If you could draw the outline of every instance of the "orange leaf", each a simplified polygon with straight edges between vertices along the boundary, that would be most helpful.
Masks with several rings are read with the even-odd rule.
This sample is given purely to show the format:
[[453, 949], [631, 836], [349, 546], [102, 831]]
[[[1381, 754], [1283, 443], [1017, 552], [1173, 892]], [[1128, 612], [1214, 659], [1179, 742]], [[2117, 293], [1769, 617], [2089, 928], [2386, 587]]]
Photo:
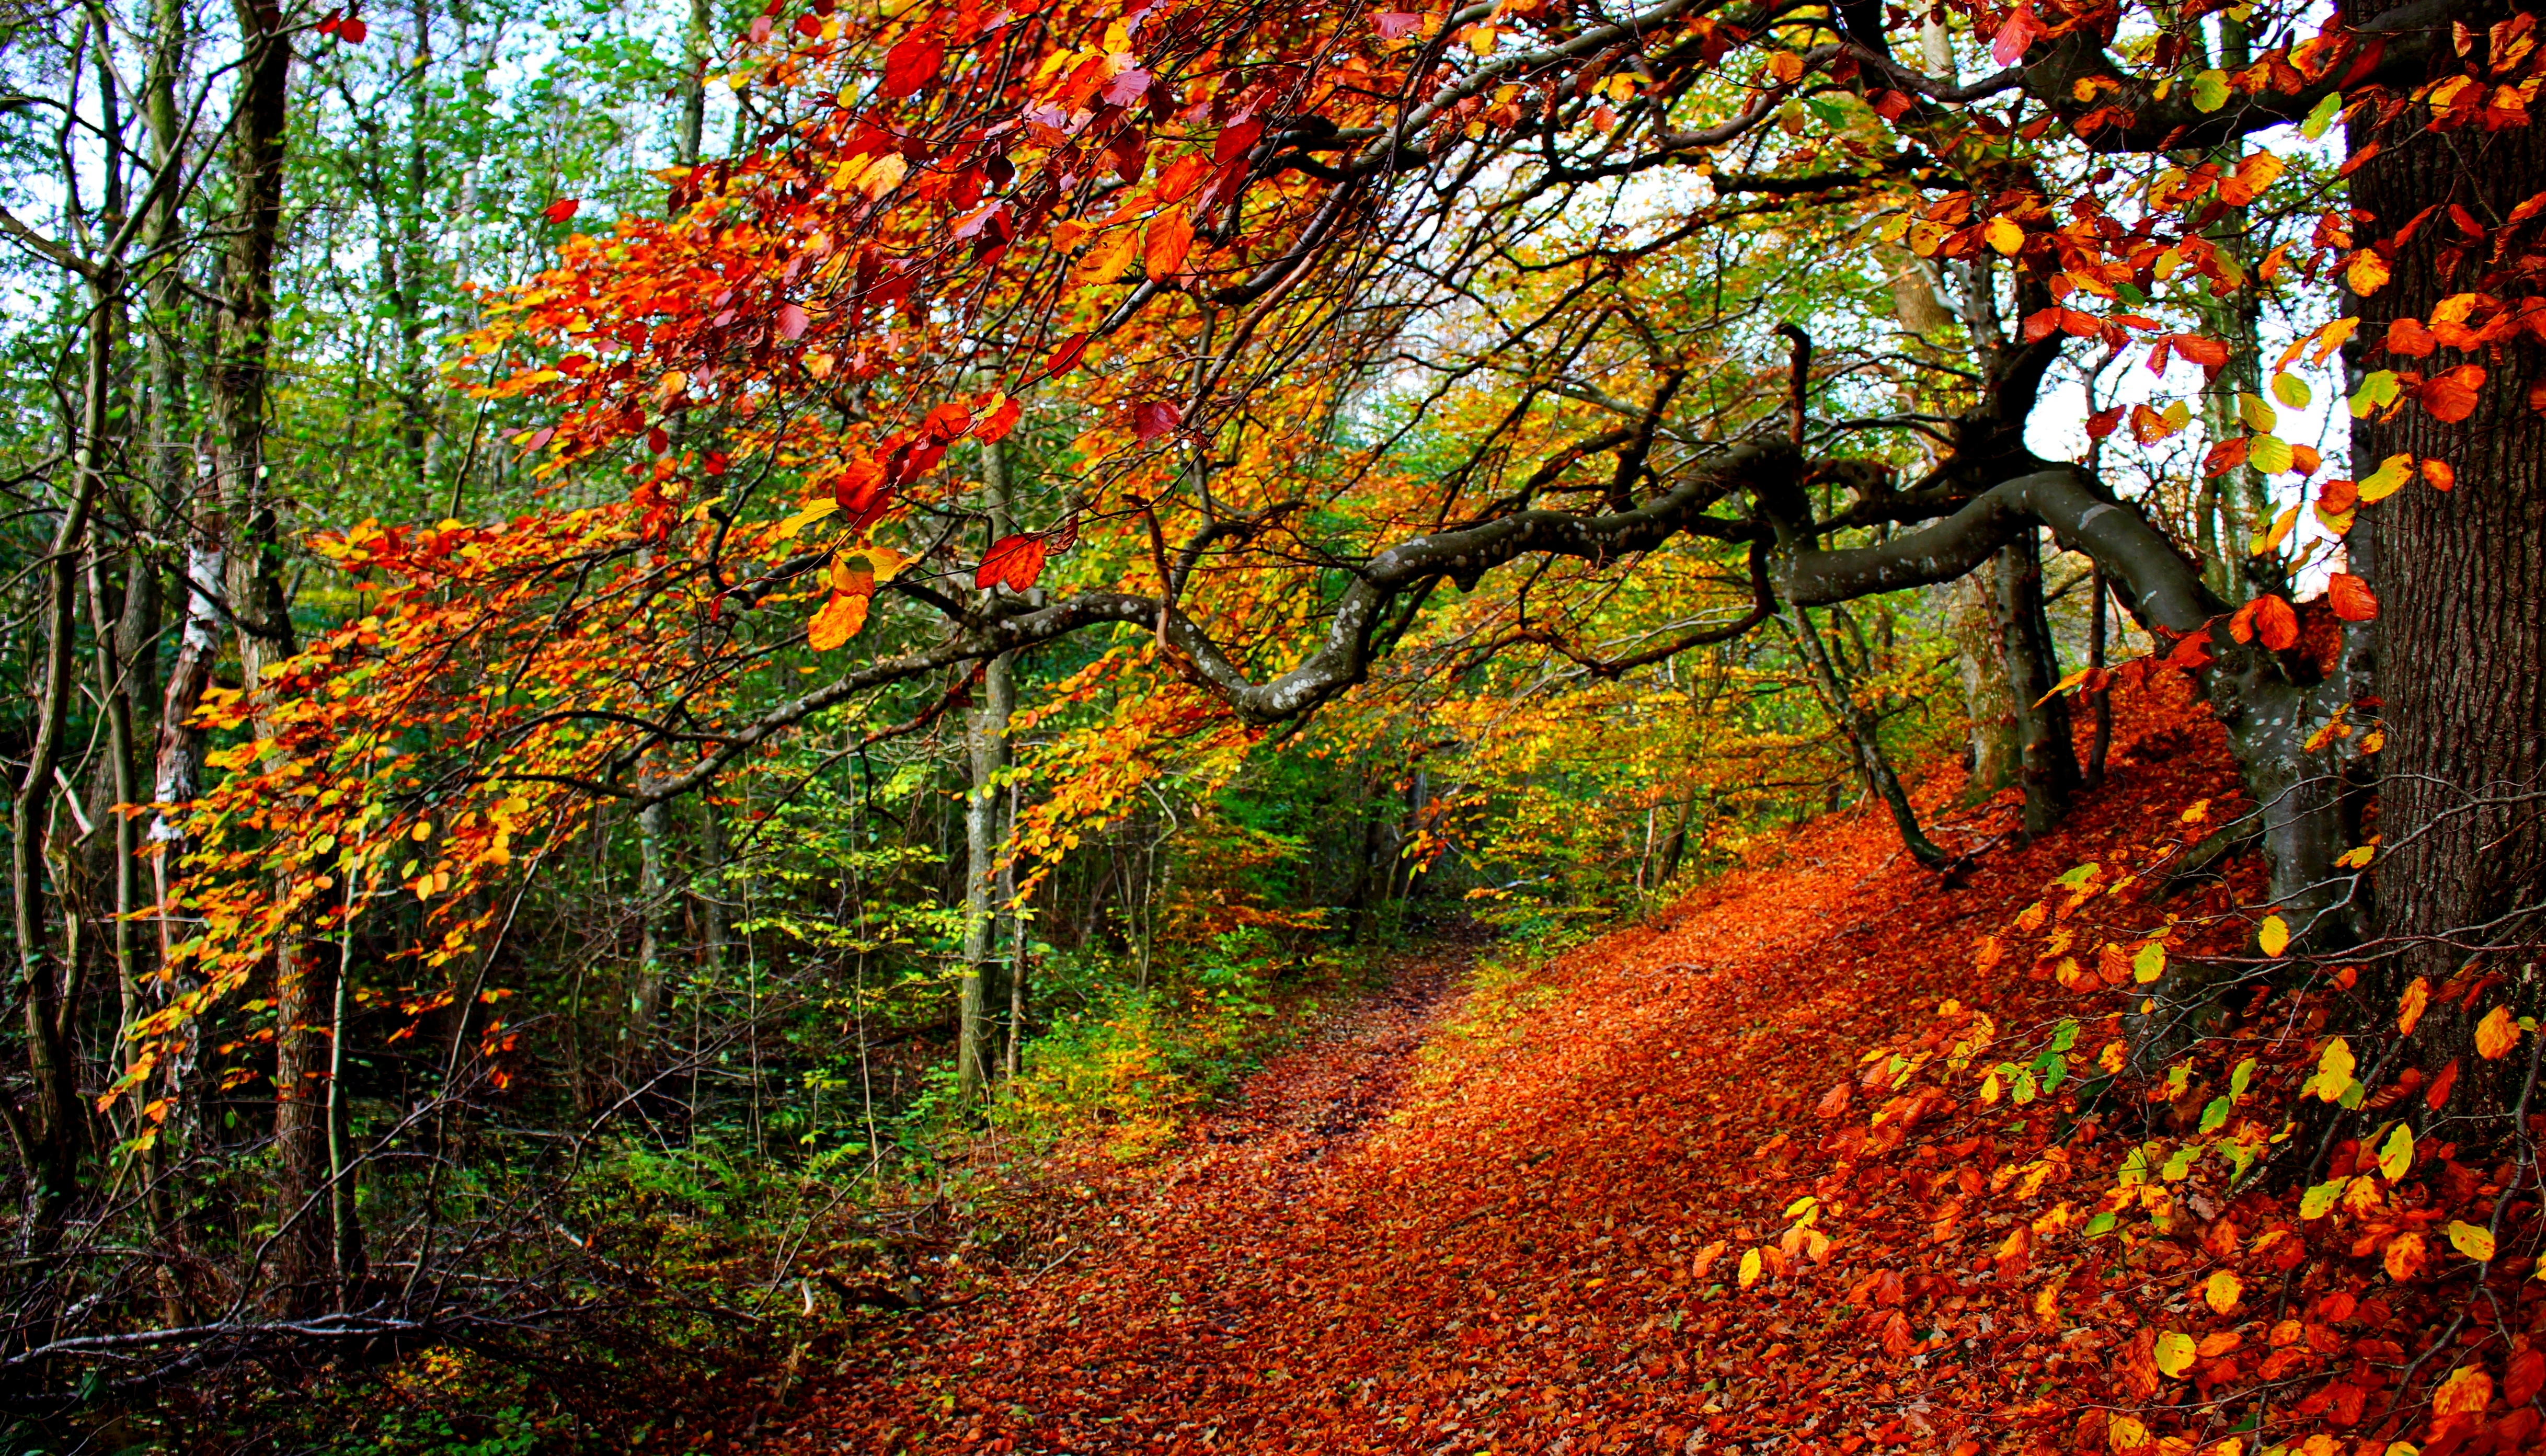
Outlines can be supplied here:
[[808, 643], [815, 651], [826, 651], [837, 647], [859, 634], [865, 624], [871, 598], [836, 592], [808, 623]]
[[2297, 642], [2299, 627], [2296, 613], [2288, 601], [2276, 594], [2257, 598], [2251, 605], [2254, 637], [2267, 648], [2275, 651], [2286, 650]]
[[1194, 234], [1193, 222], [1182, 208], [1169, 210], [1152, 221], [1148, 229], [1145, 257], [1146, 270], [1151, 282], [1162, 281], [1174, 275], [1182, 265], [1192, 245]]
[[1045, 564], [1047, 552], [1042, 538], [1029, 535], [1010, 535], [993, 544], [983, 556], [976, 576], [976, 587], [986, 590], [1003, 583], [1020, 592], [1030, 589], [1039, 578]]
[[2478, 401], [2478, 392], [2488, 374], [2482, 366], [2462, 365], [2428, 381], [2421, 386], [2418, 396], [2423, 408], [2439, 420], [2449, 423], [2462, 422], [2472, 414]]
[[2434, 459], [2425, 459], [2419, 468], [2425, 479], [2433, 488], [2444, 491], [2453, 489], [2455, 482], [2454, 469], [2448, 462]]
[[2379, 603], [2371, 589], [2363, 578], [2347, 572], [2334, 572], [2330, 577], [2326, 597], [2336, 617], [2344, 621], [2365, 622], [2376, 620]]
[[1847, 1081], [1843, 1079], [1831, 1088], [1819, 1103], [1816, 1109], [1817, 1115], [1825, 1120], [1837, 1118], [1846, 1112], [1850, 1098], [1850, 1089]]

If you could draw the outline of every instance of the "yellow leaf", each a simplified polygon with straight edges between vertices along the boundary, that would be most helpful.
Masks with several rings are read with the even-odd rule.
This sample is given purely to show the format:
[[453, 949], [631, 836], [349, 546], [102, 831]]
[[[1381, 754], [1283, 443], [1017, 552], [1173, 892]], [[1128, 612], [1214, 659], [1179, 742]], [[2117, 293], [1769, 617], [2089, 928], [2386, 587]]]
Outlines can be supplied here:
[[2485, 1016], [2476, 1029], [2475, 1046], [2480, 1055], [2488, 1060], [2500, 1060], [2517, 1045], [2521, 1033], [2506, 1004], [2497, 1006]]
[[2196, 1355], [2197, 1342], [2189, 1336], [2178, 1331], [2165, 1331], [2157, 1337], [2154, 1348], [2155, 1361], [2159, 1369], [2167, 1376], [2179, 1378], [2188, 1371]]
[[1770, 67], [1775, 79], [1781, 83], [1791, 84], [1800, 79], [1804, 70], [1803, 56], [1791, 51], [1778, 51], [1770, 56]]
[[1467, 39], [1468, 45], [1472, 52], [1481, 56], [1491, 55], [1496, 48], [1498, 38], [1496, 28], [1489, 25], [1480, 25], [1471, 30]]
[[808, 644], [816, 651], [826, 651], [837, 647], [856, 636], [865, 625], [871, 597], [836, 592], [808, 623]]
[[2234, 1309], [2242, 1296], [2242, 1282], [2235, 1273], [2223, 1269], [2214, 1273], [2204, 1284], [2202, 1294], [2205, 1303], [2216, 1313], [2226, 1315]]
[[2278, 957], [2286, 950], [2290, 937], [2289, 929], [2285, 921], [2276, 914], [2264, 918], [2257, 930], [2257, 942], [2263, 954], [2269, 957]]
[[2373, 503], [2393, 494], [2413, 477], [2416, 458], [2409, 453], [2391, 455], [2383, 461], [2377, 471], [2359, 481], [2356, 488], [2359, 501]]
[[2344, 1038], [2336, 1037], [2330, 1040], [2322, 1052], [2318, 1071], [2310, 1086], [2326, 1102], [2335, 1102], [2351, 1085], [2356, 1066], [2356, 1059]]
[[2462, 1255], [2478, 1262], [2490, 1262], [2496, 1254], [2495, 1237], [2488, 1229], [2462, 1221], [2454, 1221], [2447, 1226], [2445, 1232], [2453, 1247]]
[[2400, 1035], [2411, 1035], [2427, 1006], [2431, 987], [2426, 978], [2417, 977], [2400, 998], [2398, 1029]]
[[1140, 255], [1142, 236], [1138, 229], [1126, 227], [1118, 230], [1108, 242], [1091, 251], [1082, 262], [1078, 275], [1081, 280], [1092, 283], [1110, 283], [1121, 277]]
[[2391, 1182], [2401, 1179], [2412, 1166], [2415, 1151], [2415, 1142], [2409, 1127], [2401, 1122], [2385, 1142], [2379, 1155], [2378, 1165], [2380, 1172]]
[[2164, 975], [2166, 964], [2165, 946], [2160, 941], [2151, 941], [2144, 944], [2134, 953], [2131, 963], [2135, 982], [2142, 985], [2152, 984]]
[[838, 507], [835, 499], [827, 496], [810, 502], [779, 524], [776, 534], [777, 540], [789, 540], [800, 534], [805, 527], [835, 513]]
[[2115, 1414], [2109, 1418], [2107, 1435], [2109, 1444], [2114, 1451], [2126, 1451], [2149, 1445], [2150, 1435], [2144, 1423], [2131, 1416]]
[[1984, 230], [1984, 240], [2000, 255], [2013, 255], [2021, 249], [2024, 243], [2023, 229], [2010, 219], [2001, 216], [1993, 219]]
[[2360, 297], [2375, 295], [2390, 279], [2392, 274], [2389, 264], [2372, 249], [2362, 248], [2353, 254], [2345, 269], [2345, 280], [2352, 293]]
[[2241, 391], [2235, 396], [2239, 417], [2250, 429], [2259, 433], [2269, 433], [2277, 428], [2277, 413], [2269, 403], [2253, 393]]
[[1760, 1248], [1754, 1247], [1744, 1252], [1739, 1266], [1738, 1277], [1739, 1286], [1745, 1290], [1755, 1284], [1760, 1277], [1762, 1258]]
[[2481, 1366], [2472, 1364], [2455, 1369], [2433, 1395], [2432, 1409], [2435, 1415], [2462, 1414], [2481, 1415], [2489, 1405], [2493, 1395], [2493, 1381]]
[[2271, 393], [2283, 403], [2293, 408], [2306, 408], [2312, 397], [2312, 392], [2306, 382], [2297, 376], [2286, 373], [2276, 373], [2271, 382]]
[[[2277, 474], [2295, 470], [2296, 459], [2293, 447], [2278, 436], [2266, 433], [2250, 437], [2248, 462], [2251, 468], [2265, 474]], [[2295, 522], [2298, 507], [2292, 506], [2281, 517], [2286, 522]], [[2283, 525], [2276, 534], [2285, 534], [2287, 527]]]
[[907, 163], [898, 152], [886, 152], [862, 169], [856, 180], [857, 188], [870, 198], [879, 198], [898, 185], [907, 172]]

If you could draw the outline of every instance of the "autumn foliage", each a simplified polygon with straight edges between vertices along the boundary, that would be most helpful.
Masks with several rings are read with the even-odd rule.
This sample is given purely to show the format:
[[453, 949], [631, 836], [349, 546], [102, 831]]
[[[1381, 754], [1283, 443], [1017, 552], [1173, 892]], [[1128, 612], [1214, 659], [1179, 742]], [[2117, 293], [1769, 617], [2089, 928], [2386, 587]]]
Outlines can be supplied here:
[[[1912, 869], [1871, 814], [1819, 819], [1655, 918], [1536, 965], [1489, 960], [1453, 998], [1425, 1010], [1440, 965], [1417, 965], [1400, 992], [1258, 1075], [1241, 1102], [1195, 1125], [1186, 1151], [1126, 1168], [1093, 1150], [1041, 1171], [1051, 1244], [1002, 1274], [944, 1273], [976, 1303], [875, 1328], [795, 1422], [791, 1449], [1102, 1449], [1696, 1451], [1801, 1439], [1841, 1449], [2341, 1452], [2518, 1450], [2537, 1428], [2532, 1164], [2486, 1161], [2432, 1121], [2407, 1131], [2407, 1102], [2446, 1108], [2449, 1089], [2401, 1083], [2376, 1095], [2391, 1132], [2329, 1141], [2298, 1099], [2357, 1097], [2352, 1044], [2324, 1032], [2348, 987], [2258, 983], [2196, 1054], [2165, 1066], [2129, 1067], [2121, 1036], [2154, 983], [2237, 967], [2249, 874], [2170, 887], [2169, 867], [2238, 794], [2214, 730], [2171, 685], [2130, 699], [2110, 791], [2061, 832], [1949, 888]], [[2536, 1047], [2513, 1026], [2486, 1054]]]

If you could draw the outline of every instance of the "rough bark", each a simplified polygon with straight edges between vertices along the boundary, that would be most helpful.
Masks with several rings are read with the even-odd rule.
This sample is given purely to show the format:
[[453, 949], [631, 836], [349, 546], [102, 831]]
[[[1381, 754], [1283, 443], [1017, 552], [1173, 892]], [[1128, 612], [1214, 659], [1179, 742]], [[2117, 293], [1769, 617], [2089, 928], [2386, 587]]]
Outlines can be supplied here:
[[2048, 832], [2069, 809], [2082, 781], [2074, 750], [2067, 698], [2052, 694], [2061, 676], [2043, 598], [2038, 532], [2026, 525], [1998, 552], [1994, 561], [1994, 625], [2014, 716], [2020, 778], [2025, 793], [2023, 827], [2028, 839]]
[[[2539, 795], [2546, 790], [2546, 417], [2525, 405], [2524, 389], [2546, 377], [2546, 350], [2525, 335], [2471, 355], [2444, 348], [2420, 361], [2369, 353], [2370, 366], [2434, 373], [2472, 362], [2491, 372], [2474, 416], [2452, 426], [2410, 403], [2389, 419], [2355, 424], [2355, 449], [2372, 463], [2399, 452], [2451, 463], [2456, 486], [2444, 493], [2418, 481], [2362, 511], [2377, 548], [2367, 569], [2381, 603], [2378, 690], [2385, 703], [2386, 746], [2378, 757], [2379, 929], [2399, 953], [2382, 963], [2384, 1005], [2415, 975], [2440, 985], [2474, 959], [2509, 975], [2523, 1011], [2542, 1009], [2538, 985], [2521, 967], [2537, 962], [2546, 890], [2546, 838]], [[2546, 187], [2546, 132], [2536, 127], [2421, 132], [2426, 118], [2410, 112], [2386, 134], [2355, 128], [2352, 148], [2384, 144], [2350, 179], [2360, 245], [2388, 240], [2427, 207], [2458, 205], [2494, 220]], [[2452, 261], [2450, 231], [2424, 226], [2395, 252], [2392, 282], [2357, 303], [2361, 338], [2374, 348], [2393, 318], [2428, 315], [2441, 298], [2485, 286], [2482, 255]], [[2427, 1055], [2443, 1062], [2464, 1049], [2467, 1018], [2431, 1023]], [[2507, 6], [2466, 8], [2477, 35]]]

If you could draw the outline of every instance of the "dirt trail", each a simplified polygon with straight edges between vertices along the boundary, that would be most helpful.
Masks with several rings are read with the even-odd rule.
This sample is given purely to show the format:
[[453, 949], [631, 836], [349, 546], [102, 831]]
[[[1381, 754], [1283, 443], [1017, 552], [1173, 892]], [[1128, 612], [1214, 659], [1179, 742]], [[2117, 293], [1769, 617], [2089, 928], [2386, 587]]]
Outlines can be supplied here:
[[[886, 1329], [790, 1415], [784, 1451], [1519, 1452], [1949, 1449], [1962, 1437], [2020, 1450], [2024, 1423], [2076, 1417], [2042, 1392], [2096, 1376], [2091, 1347], [2046, 1342], [1991, 1266], [2000, 1228], [1954, 1229], [1942, 1169], [2010, 1170], [2046, 1128], [1973, 1108], [1875, 1151], [1813, 1109], [1866, 1049], [1923, 1027], [1947, 998], [1986, 999], [2002, 1025], [2024, 1027], [2059, 1015], [2024, 967], [1975, 973], [1970, 943], [2037, 895], [2046, 879], [2193, 798], [2234, 792], [2214, 732], [2175, 708], [2128, 725], [2111, 785], [2059, 837], [1988, 856], [1966, 885], [1945, 886], [1910, 867], [1884, 820], [1856, 813], [1806, 824], [1755, 865], [1695, 892], [1650, 925], [1621, 930], [1533, 971], [1442, 995], [1475, 947], [1448, 944], [1323, 1036], [1271, 1063], [1173, 1156], [1143, 1169], [1084, 1163], [1076, 1256], [964, 1307]], [[1805, 1191], [1847, 1206], [1832, 1264], [1736, 1296], [1703, 1249], [1775, 1239], [1786, 1207]], [[1888, 1302], [1917, 1315], [1841, 1308], [1845, 1285], [1890, 1276]], [[1995, 832], [2003, 807], [1957, 837]], [[1958, 786], [1928, 784], [1931, 813]]]

